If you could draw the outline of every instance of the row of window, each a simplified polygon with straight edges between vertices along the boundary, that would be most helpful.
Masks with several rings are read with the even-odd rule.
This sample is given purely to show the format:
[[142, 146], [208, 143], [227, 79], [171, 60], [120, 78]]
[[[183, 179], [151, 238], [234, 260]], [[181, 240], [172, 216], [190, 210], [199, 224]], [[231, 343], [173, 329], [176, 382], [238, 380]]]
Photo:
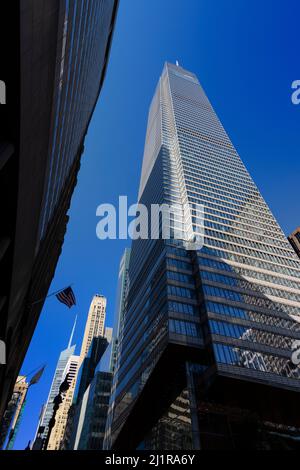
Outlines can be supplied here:
[[188, 192], [188, 198], [189, 202], [193, 202], [197, 204], [203, 204], [205, 207], [205, 212], [209, 211], [210, 213], [214, 213], [215, 210], [217, 214], [222, 216], [229, 220], [242, 220], [251, 221], [257, 227], [264, 228], [268, 227], [274, 229], [274, 233], [278, 232], [278, 228], [273, 220], [266, 220], [256, 214], [257, 215], [251, 215], [245, 212], [241, 213], [241, 210], [234, 209], [226, 205], [215, 202], [217, 201], [212, 197], [207, 197], [203, 195], [189, 191]]
[[[262, 251], [265, 247], [262, 248], [261, 244], [243, 239], [239, 239], [230, 235], [226, 235], [206, 228], [206, 237], [204, 238], [204, 242], [209, 245], [216, 246], [220, 248], [223, 248], [265, 260], [270, 261], [275, 261], [283, 265], [292, 267], [299, 268], [300, 265], [298, 260], [289, 259], [285, 256], [293, 256], [290, 253], [286, 255], [282, 254], [282, 250], [275, 248], [274, 247], [274, 251], [268, 249], [269, 253]], [[275, 255], [275, 251], [281, 253], [281, 256]], [[253, 248], [248, 248], [249, 245]], [[209, 238], [207, 237], [215, 237], [213, 238]]]
[[238, 318], [270, 326], [286, 329], [292, 331], [300, 332], [300, 315], [299, 318], [299, 322], [293, 320], [288, 318], [285, 319], [280, 317], [269, 315], [254, 311], [250, 310], [243, 309], [219, 303], [210, 301], [206, 303], [206, 307], [208, 312], [214, 313], [235, 318]]
[[185, 155], [183, 155], [182, 160], [184, 168], [184, 172], [187, 177], [193, 179], [197, 174], [196, 180], [199, 181], [199, 178], [209, 186], [224, 187], [232, 189], [236, 189], [238, 188], [250, 197], [253, 196], [260, 196], [256, 188], [252, 182], [247, 183], [240, 181], [237, 186], [235, 179], [229, 178], [224, 177], [224, 173], [220, 170], [219, 171], [214, 167], [215, 172], [208, 171], [201, 165], [195, 165], [195, 161], [189, 166]]
[[[189, 179], [186, 179], [186, 188], [201, 195], [206, 195], [212, 197], [217, 201], [227, 204], [231, 207], [239, 209], [242, 207], [244, 210], [244, 204], [247, 203], [247, 212], [251, 215], [257, 215], [258, 212], [268, 220], [269, 213], [265, 205], [262, 201], [258, 200], [246, 201], [246, 197], [245, 193], [240, 192], [240, 198], [235, 195], [231, 197], [228, 196], [228, 191], [223, 191], [218, 189], [213, 186], [208, 186], [202, 183], [198, 182], [189, 182]], [[219, 197], [214, 196], [218, 193]]]
[[[178, 136], [181, 147], [187, 146], [187, 151], [184, 152], [184, 156], [199, 166], [202, 166], [203, 161], [209, 163], [213, 162], [216, 163], [216, 168], [222, 167], [222, 162], [224, 167], [228, 170], [234, 169], [237, 171], [233, 175], [234, 177], [239, 176], [251, 184], [250, 176], [245, 171], [245, 169], [240, 159], [227, 136], [226, 137], [223, 145], [214, 145], [205, 140], [200, 138], [191, 133], [181, 133], [179, 130]], [[218, 118], [211, 107], [206, 107], [205, 105], [203, 113], [207, 123], [207, 119], [208, 115], [213, 122], [211, 122], [211, 127], [215, 130], [222, 131]], [[236, 178], [235, 181], [239, 181]], [[225, 138], [224, 131], [223, 134]], [[202, 161], [202, 156], [204, 157]]]
[[264, 372], [274, 373], [284, 377], [296, 378], [300, 378], [300, 371], [299, 367], [294, 365], [289, 359], [279, 357], [274, 355], [264, 354], [249, 350], [220, 344], [214, 344], [214, 350], [217, 362], [232, 365]]
[[188, 298], [190, 299], [194, 299], [195, 297], [195, 292], [190, 289], [185, 288], [171, 285], [168, 285], [167, 291], [169, 295], [175, 296]]
[[192, 265], [183, 261], [177, 259], [171, 258], [167, 258], [167, 265], [170, 266], [174, 266], [178, 268], [179, 269], [188, 270], [186, 271], [191, 271], [192, 267]]
[[235, 270], [234, 271], [242, 276], [246, 276], [265, 281], [291, 288], [300, 289], [300, 277], [298, 282], [282, 277], [273, 276], [270, 274], [265, 274], [265, 273], [247, 269], [245, 268], [235, 267], [231, 269]]
[[193, 191], [191, 187], [187, 183], [186, 187], [188, 196], [200, 198], [200, 203], [206, 205], [204, 201], [211, 202], [225, 209], [231, 213], [235, 213], [238, 218], [241, 212], [246, 217], [253, 218], [257, 218], [260, 220], [265, 221], [265, 223], [271, 223], [272, 219], [271, 218], [266, 210], [261, 211], [248, 208], [246, 213], [243, 205], [230, 202], [226, 200], [218, 198], [214, 195], [213, 187], [210, 191], [206, 190], [203, 190], [199, 188], [199, 192]]
[[186, 314], [193, 315], [197, 315], [198, 310], [197, 309], [194, 305], [187, 304], [182, 302], [169, 301], [168, 304], [168, 310], [173, 312]]
[[[251, 185], [252, 182], [249, 175], [245, 172], [236, 170], [233, 174], [231, 168], [224, 168], [224, 158], [223, 160], [223, 167], [218, 167], [217, 163], [216, 155], [227, 149], [216, 146], [198, 139], [192, 147], [193, 153], [185, 152], [182, 153], [182, 162], [187, 163], [188, 169], [195, 169], [198, 175], [201, 170], [208, 174], [215, 175], [219, 179], [225, 181], [227, 176], [230, 181], [235, 182], [240, 186], [243, 184], [247, 184]], [[197, 150], [197, 146], [201, 154], [201, 158], [195, 158]], [[229, 151], [225, 158], [228, 160], [228, 155], [232, 157], [232, 152]], [[221, 161], [219, 165], [222, 165]]]
[[233, 233], [239, 237], [253, 240], [253, 241], [261, 243], [261, 246], [265, 248], [265, 246], [270, 247], [266, 250], [268, 251], [271, 246], [280, 248], [285, 249], [286, 253], [291, 253], [291, 250], [287, 250], [287, 245], [286, 240], [283, 241], [272, 238], [265, 234], [261, 234], [261, 230], [255, 232], [255, 226], [252, 225], [248, 227], [244, 224], [238, 224], [232, 225], [224, 224], [224, 220], [220, 220], [220, 218], [217, 222], [215, 217], [213, 222], [206, 217], [205, 216], [204, 223], [205, 227], [218, 230], [224, 232]]
[[243, 295], [237, 292], [219, 288], [214, 286], [211, 286], [203, 284], [203, 289], [205, 296], [221, 297], [231, 301], [240, 302], [244, 302]]
[[211, 272], [201, 271], [201, 275], [202, 279], [224, 284], [234, 287], [249, 290], [254, 292], [256, 291], [261, 293], [284, 298], [286, 299], [298, 301], [300, 304], [300, 296], [294, 293], [289, 292], [281, 290], [271, 287], [263, 286], [256, 283], [252, 283], [247, 280], [243, 279], [238, 279], [231, 277]]
[[193, 284], [193, 277], [192, 275], [184, 274], [180, 272], [177, 272], [168, 270], [167, 273], [167, 279], [177, 281], [179, 282]]
[[291, 347], [294, 340], [293, 338], [287, 337], [280, 335], [236, 324], [235, 324], [213, 320], [210, 320], [209, 323], [210, 329], [212, 334], [224, 336], [233, 338], [252, 342], [262, 344], [273, 347], [283, 349], [287, 349], [291, 352]]
[[[221, 248], [245, 255], [260, 259], [264, 261], [270, 261], [278, 263], [287, 267], [294, 267], [299, 269], [300, 264], [298, 260], [288, 259], [281, 256], [280, 257], [273, 254], [264, 253], [263, 251], [254, 250], [250, 248], [247, 248], [243, 246], [234, 245], [230, 243], [219, 240], [216, 240], [212, 238], [204, 237], [204, 244], [211, 246]], [[218, 239], [218, 234], [214, 233], [213, 231], [207, 230], [206, 233], [211, 236], [216, 236]], [[297, 271], [298, 277], [299, 275], [299, 271]]]
[[201, 247], [201, 254], [207, 254], [211, 256], [232, 260], [244, 265], [244, 264], [248, 264], [256, 267], [271, 271], [275, 271], [282, 274], [299, 278], [300, 272], [277, 264], [273, 264], [256, 258], [251, 258], [247, 256], [244, 256], [238, 253], [229, 252], [206, 246]]
[[200, 326], [196, 323], [188, 322], [180, 320], [170, 319], [169, 322], [169, 328], [171, 332], [182, 335], [196, 337], [202, 337]]
[[260, 203], [264, 203], [261, 197], [256, 188], [237, 188], [236, 184], [232, 184], [232, 182], [228, 181], [226, 183], [219, 180], [213, 179], [210, 174], [195, 176], [195, 173], [188, 170], [185, 172], [186, 180], [192, 183], [199, 183], [200, 179], [202, 184], [206, 185], [207, 189], [212, 187], [222, 193], [229, 195], [234, 195], [243, 200], [244, 201], [246, 197], [249, 200], [255, 200]]
[[283, 313], [293, 314], [300, 315], [300, 308], [294, 307], [276, 302], [274, 302], [266, 298], [260, 297], [256, 297], [245, 293], [241, 294], [230, 290], [217, 288], [218, 287], [204, 285], [203, 287], [204, 293], [208, 296], [220, 297], [229, 300], [238, 302], [242, 302], [249, 305], [253, 305], [259, 307], [267, 309], [275, 310], [275, 309]]

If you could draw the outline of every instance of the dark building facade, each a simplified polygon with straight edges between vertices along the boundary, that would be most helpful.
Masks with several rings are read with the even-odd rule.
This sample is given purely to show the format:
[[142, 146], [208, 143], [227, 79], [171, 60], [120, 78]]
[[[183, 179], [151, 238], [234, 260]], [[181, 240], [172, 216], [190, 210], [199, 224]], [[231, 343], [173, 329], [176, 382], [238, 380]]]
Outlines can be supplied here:
[[[148, 207], [152, 204], [186, 205], [184, 224], [176, 212], [170, 222], [170, 239], [133, 240], [129, 268], [129, 287], [116, 383], [114, 387], [114, 414], [109, 441], [113, 450], [144, 449], [160, 450], [189, 449], [294, 448], [300, 424], [299, 402], [300, 382], [299, 365], [293, 359], [294, 342], [300, 339], [300, 263], [228, 137], [195, 75], [177, 65], [166, 64], [159, 82], [150, 108], [139, 195], [139, 201]], [[172, 236], [179, 225], [182, 239]], [[199, 219], [199, 205], [205, 209]]]
[[82, 364], [80, 370], [77, 380], [78, 386], [78, 393], [76, 393], [76, 400], [79, 401], [83, 398], [84, 393], [94, 377], [96, 368], [100, 360], [108, 346], [109, 343], [105, 337], [94, 337], [91, 344], [88, 354], [84, 359]]
[[92, 342], [87, 360], [83, 362], [77, 384], [77, 388], [72, 406], [69, 411], [68, 420], [64, 437], [60, 450], [101, 450], [103, 445], [107, 420], [113, 375], [110, 371], [110, 367], [112, 351], [112, 343], [109, 344], [106, 338], [102, 337], [95, 337]]
[[[86, 133], [106, 72], [118, 4], [118, 0], [61, 0], [41, 1], [22, 0], [3, 4], [1, 13], [11, 33], [12, 41], [3, 53], [0, 79], [6, 84], [6, 104], [1, 107], [0, 152], [0, 200], [2, 217], [0, 231], [0, 339], [6, 343], [6, 365], [0, 365], [0, 418], [4, 411], [33, 333], [45, 298], [60, 254], [68, 220], [67, 213], [77, 178]], [[7, 38], [2, 27], [1, 44], [7, 44]]]
[[294, 249], [299, 258], [300, 258], [300, 227], [299, 227], [287, 238]]
[[81, 411], [78, 424], [76, 440], [75, 439], [74, 450], [102, 450], [104, 439], [108, 412], [112, 381], [112, 373], [107, 371], [97, 371], [90, 385], [86, 390], [83, 402], [81, 406]]

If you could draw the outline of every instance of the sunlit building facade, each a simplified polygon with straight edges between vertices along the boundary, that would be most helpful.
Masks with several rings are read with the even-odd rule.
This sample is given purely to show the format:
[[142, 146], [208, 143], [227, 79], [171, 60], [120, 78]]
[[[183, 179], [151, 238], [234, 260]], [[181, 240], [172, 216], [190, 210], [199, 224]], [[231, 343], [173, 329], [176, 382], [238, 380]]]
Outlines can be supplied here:
[[69, 345], [67, 349], [63, 350], [60, 355], [56, 368], [51, 386], [46, 404], [44, 408], [42, 419], [40, 420], [37, 433], [39, 441], [43, 444], [47, 437], [49, 429], [49, 423], [53, 415], [53, 409], [54, 405], [53, 401], [58, 394], [61, 383], [63, 382], [68, 374], [68, 378], [69, 388], [65, 395], [61, 405], [56, 414], [56, 421], [50, 435], [49, 441], [47, 445], [47, 450], [58, 450], [64, 434], [68, 411], [72, 403], [73, 396], [76, 383], [79, 361], [79, 356], [74, 354], [75, 350], [75, 345]]
[[[296, 428], [300, 426], [300, 414], [298, 410], [300, 386], [300, 369], [293, 359], [294, 340], [300, 340], [300, 262], [237, 153], [195, 75], [177, 65], [166, 64], [150, 107], [139, 195], [139, 202], [149, 206], [154, 203], [188, 205], [189, 209], [185, 219], [182, 240], [175, 240], [171, 235], [169, 240], [133, 240], [129, 269], [129, 286], [116, 388], [114, 419], [112, 424], [111, 445], [113, 449], [130, 449], [271, 448], [274, 444], [274, 433], [280, 433], [281, 441], [291, 446]], [[201, 233], [203, 248], [186, 249], [185, 240], [198, 239]], [[197, 210], [198, 205], [204, 205], [204, 217], [199, 221]], [[178, 221], [175, 213], [171, 227], [176, 230]]]
[[88, 353], [94, 337], [104, 337], [105, 333], [106, 302], [108, 302], [104, 296], [99, 294], [95, 294], [91, 302], [89, 310], [82, 343], [80, 356], [82, 361], [86, 357]]

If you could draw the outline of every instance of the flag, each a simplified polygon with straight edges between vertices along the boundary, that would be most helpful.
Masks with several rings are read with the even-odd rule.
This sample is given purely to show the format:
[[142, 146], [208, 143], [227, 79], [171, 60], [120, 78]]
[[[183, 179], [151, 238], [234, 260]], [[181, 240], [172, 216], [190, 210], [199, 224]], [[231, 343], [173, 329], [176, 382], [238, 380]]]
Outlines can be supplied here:
[[33, 385], [34, 384], [38, 383], [44, 371], [45, 367], [44, 365], [32, 378], [30, 381], [29, 386]]
[[56, 295], [57, 299], [61, 302], [63, 303], [70, 308], [74, 305], [76, 305], [76, 301], [74, 293], [71, 287], [68, 287], [57, 294]]

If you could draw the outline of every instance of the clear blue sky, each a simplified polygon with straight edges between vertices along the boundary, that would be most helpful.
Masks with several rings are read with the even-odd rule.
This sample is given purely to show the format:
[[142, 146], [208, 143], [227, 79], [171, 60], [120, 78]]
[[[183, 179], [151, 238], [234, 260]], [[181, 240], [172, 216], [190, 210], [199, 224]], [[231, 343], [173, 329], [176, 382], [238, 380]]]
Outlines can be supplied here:
[[73, 197], [67, 234], [50, 292], [73, 282], [78, 306], [69, 310], [54, 298], [47, 300], [22, 369], [24, 375], [46, 361], [47, 368], [41, 381], [30, 389], [26, 408], [15, 447], [22, 450], [34, 435], [41, 405], [46, 400], [59, 353], [67, 344], [75, 313], [80, 313], [75, 336], [78, 353], [90, 301], [95, 292], [103, 294], [108, 298], [107, 325], [112, 326], [119, 260], [127, 241], [101, 241], [96, 238], [96, 207], [104, 202], [117, 204], [119, 195], [127, 195], [130, 203], [136, 202], [142, 159], [148, 109], [157, 82], [165, 61], [173, 62], [177, 59], [182, 66], [196, 73], [230, 137], [286, 234], [300, 224], [299, 204], [300, 142], [299, 132], [300, 107], [291, 104], [291, 82], [300, 78], [299, 35], [300, 3], [296, 0], [184, 0], [121, 0], [106, 79], [88, 134], [77, 187]]

